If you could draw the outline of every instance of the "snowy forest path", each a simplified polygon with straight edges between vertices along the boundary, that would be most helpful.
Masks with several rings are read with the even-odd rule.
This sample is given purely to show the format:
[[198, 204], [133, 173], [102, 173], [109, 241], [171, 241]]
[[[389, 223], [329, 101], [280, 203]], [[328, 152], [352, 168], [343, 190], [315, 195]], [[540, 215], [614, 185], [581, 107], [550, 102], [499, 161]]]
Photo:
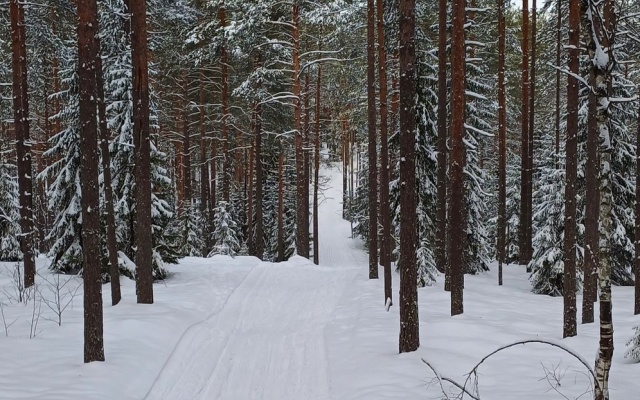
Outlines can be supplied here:
[[362, 266], [366, 266], [366, 254], [349, 239], [350, 231], [349, 224], [341, 218], [341, 174], [333, 168], [322, 172], [329, 178], [320, 207], [320, 266], [315, 266], [305, 259], [296, 256], [282, 264], [259, 263], [234, 291], [220, 312], [196, 327], [182, 339], [145, 398], [150, 400], [161, 399], [184, 400], [208, 399], [229, 399], [327, 400], [331, 397], [324, 329], [333, 320], [333, 313]]

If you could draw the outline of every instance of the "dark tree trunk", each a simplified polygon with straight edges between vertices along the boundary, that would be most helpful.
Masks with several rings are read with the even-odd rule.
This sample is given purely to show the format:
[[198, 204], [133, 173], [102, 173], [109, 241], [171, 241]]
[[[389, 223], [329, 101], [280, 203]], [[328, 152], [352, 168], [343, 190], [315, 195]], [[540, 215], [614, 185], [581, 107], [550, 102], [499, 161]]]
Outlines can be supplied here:
[[[302, 197], [303, 205], [306, 211], [307, 219], [307, 244], [311, 241], [310, 236], [309, 216], [310, 204], [310, 180], [311, 176], [310, 167], [310, 115], [311, 111], [310, 106], [310, 87], [309, 74], [305, 73], [304, 106], [305, 113], [304, 120], [304, 130], [303, 145], [304, 183], [303, 187], [304, 193]], [[310, 254], [310, 249], [307, 253]], [[311, 246], [307, 246], [308, 249]]]
[[380, 221], [382, 226], [382, 230], [380, 240], [380, 262], [384, 269], [384, 299], [385, 303], [392, 304], [391, 244], [391, 224], [389, 192], [388, 145], [388, 110], [387, 101], [388, 97], [387, 78], [387, 65], [385, 42], [384, 19], [384, 7], [383, 0], [376, 0], [377, 14], [377, 25], [379, 88], [380, 120]]
[[[319, 66], [318, 71], [316, 87], [315, 121], [314, 148], [314, 173], [313, 212], [313, 234], [314, 264], [319, 265], [319, 220], [318, 211], [319, 201], [318, 197], [319, 191], [319, 179], [320, 157], [320, 129], [321, 79], [321, 66]], [[346, 173], [342, 175], [346, 176]]]
[[190, 209], [192, 201], [192, 188], [191, 165], [191, 156], [190, 152], [191, 142], [189, 124], [189, 91], [188, 72], [184, 70], [183, 85], [183, 95], [182, 118], [183, 122], [182, 129], [182, 137], [183, 141], [182, 146], [182, 158], [184, 194], [185, 209]]
[[32, 184], [32, 160], [29, 127], [29, 112], [27, 66], [26, 37], [25, 29], [24, 10], [22, 3], [18, 0], [10, 0], [12, 52], [13, 100], [14, 116], [14, 129], [16, 142], [20, 215], [20, 224], [22, 235], [20, 242], [23, 255], [24, 273], [24, 287], [28, 288], [34, 285], [36, 269], [33, 244], [34, 232]]
[[533, 175], [534, 167], [533, 163], [534, 157], [535, 117], [535, 110], [536, 70], [537, 67], [536, 62], [537, 31], [537, 9], [536, 0], [532, 0], [531, 17], [531, 38], [530, 68], [529, 93], [530, 97], [529, 112], [528, 144], [527, 169], [527, 229], [526, 233], [527, 253], [527, 263], [531, 260], [533, 251], [532, 240], [533, 212], [532, 210], [533, 204]]
[[505, 0], [498, 0], [498, 107], [498, 128], [499, 150], [499, 161], [498, 174], [499, 178], [498, 187], [498, 230], [497, 253], [499, 266], [498, 277], [498, 284], [503, 285], [503, 263], [505, 262], [506, 224], [506, 99], [505, 76], [505, 60], [506, 36], [505, 18], [504, 14], [505, 8]]
[[[415, 163], [415, 145], [416, 123], [415, 103], [416, 87], [415, 22], [415, 0], [400, 0], [400, 40], [399, 44], [400, 52], [399, 58], [400, 64], [400, 161], [400, 205], [401, 209], [400, 224], [400, 257], [399, 261], [400, 273], [400, 320], [399, 353], [416, 351], [420, 345], [417, 284], [416, 245], [417, 247], [416, 211], [417, 201]], [[369, 165], [373, 170], [374, 165]]]
[[136, 166], [135, 167], [135, 229], [134, 233], [136, 250], [135, 256], [136, 270], [136, 290], [138, 303], [153, 304], [152, 232], [151, 205], [150, 143], [149, 111], [148, 58], [146, 11], [146, 1], [135, 1], [130, 5], [131, 15], [131, 29], [133, 80], [133, 130]]
[[[640, 314], [640, 257], [636, 256], [640, 254], [640, 181], [640, 152], [637, 152], [636, 157], [637, 167], [636, 174], [636, 205], [635, 214], [636, 218], [635, 223], [635, 250], [636, 254], [635, 263], [635, 299], [634, 314], [636, 315]], [[640, 143], [640, 109], [639, 111], [639, 117], [637, 131], [637, 143]]]
[[[595, 93], [589, 92], [589, 108], [587, 138], [587, 156], [585, 176], [586, 181], [585, 212], [585, 239], [584, 284], [582, 310], [582, 324], [594, 322], [594, 303], [597, 297], [597, 275], [599, 252], [599, 209], [600, 205], [598, 176], [599, 170], [598, 148], [599, 144], [596, 115], [597, 107]], [[594, 76], [591, 72], [591, 84], [594, 85]]]
[[301, 97], [300, 66], [299, 53], [300, 47], [299, 26], [300, 22], [299, 9], [299, 4], [294, 2], [292, 15], [293, 15], [292, 33], [293, 41], [293, 85], [294, 107], [295, 150], [296, 180], [296, 246], [298, 255], [307, 258], [309, 257], [309, 220], [308, 199], [305, 201], [304, 197], [305, 193], [305, 181], [304, 160], [303, 139]]
[[[249, 255], [255, 255], [254, 226], [254, 176], [254, 164], [255, 142], [252, 138], [249, 158], [248, 179], [248, 194], [247, 217], [247, 247]], [[255, 129], [255, 112], [254, 110], [252, 128]]]
[[368, 135], [369, 193], [368, 197], [369, 211], [369, 279], [378, 279], [378, 221], [377, 204], [378, 200], [377, 193], [378, 184], [377, 177], [376, 120], [376, 99], [375, 76], [375, 5], [374, 0], [367, 0], [367, 103]]
[[[560, 123], [561, 119], [560, 104], [561, 72], [558, 68], [556, 71], [555, 116], [555, 152], [556, 168], [560, 169], [560, 163], [559, 159], [560, 155]], [[562, 37], [562, 13], [561, 6], [562, 0], [557, 0], [557, 13], [556, 36], [556, 65], [559, 69], [561, 61]]]
[[[529, 175], [528, 169], [529, 151], [529, 77], [528, 71], [529, 57], [529, 19], [528, 0], [522, 0], [522, 7], [523, 16], [522, 25], [522, 79], [521, 84], [522, 90], [521, 151], [521, 201], [520, 214], [519, 237], [520, 264], [528, 265], [530, 260], [528, 255], [531, 244], [528, 240], [528, 234], [530, 222], [530, 218], [528, 213], [529, 207], [529, 190], [530, 182], [528, 181]], [[528, 272], [531, 268], [527, 267]]]
[[[256, 102], [254, 107], [255, 111], [255, 122], [254, 131], [255, 143], [255, 171], [256, 175], [255, 182], [256, 187], [255, 196], [256, 217], [255, 224], [255, 256], [262, 260], [264, 253], [264, 238], [263, 215], [263, 169], [262, 146], [262, 111], [260, 103]], [[261, 68], [262, 64], [261, 54], [256, 54], [255, 68]]]
[[[466, 160], [465, 153], [464, 134], [465, 112], [464, 108], [466, 103], [465, 94], [465, 54], [465, 0], [453, 0], [452, 57], [451, 61], [452, 81], [451, 143], [449, 201], [449, 231], [451, 235], [462, 234], [466, 230], [465, 207], [464, 169]], [[448, 262], [451, 278], [451, 315], [463, 314], [464, 260], [464, 240], [450, 240]]]
[[283, 164], [284, 159], [282, 149], [279, 155], [278, 172], [278, 208], [277, 231], [277, 243], [278, 257], [277, 261], [280, 262], [284, 261], [285, 255], [284, 232], [284, 223], [283, 219], [284, 209], [284, 187]]
[[208, 140], [206, 132], [205, 117], [205, 106], [204, 73], [201, 72], [199, 89], [200, 95], [199, 119], [200, 135], [200, 179], [201, 189], [200, 210], [203, 223], [203, 256], [207, 256], [211, 249], [210, 237], [209, 232], [210, 228], [209, 221], [209, 204], [210, 190], [208, 152]]
[[[114, 205], [109, 147], [110, 133], [107, 126], [104, 87], [104, 81], [102, 71], [102, 62], [100, 48], [100, 41], [99, 36], [96, 36], [96, 53], [95, 60], [97, 101], [100, 133], [100, 149], [102, 161], [106, 219], [106, 232], [109, 274], [110, 274], [112, 305], [117, 305], [121, 299], [121, 293], [118, 261]], [[97, 18], [92, 24], [98, 26]]]
[[[577, 155], [578, 107], [579, 81], [569, 74], [567, 82], [567, 126], [566, 149], [566, 176], [565, 199], [565, 214], [564, 221], [565, 225], [564, 246], [564, 275], [563, 284], [564, 312], [563, 337], [571, 337], [577, 335], [576, 308], [576, 207]], [[578, 0], [570, 0], [569, 17], [569, 35], [568, 66], [571, 73], [579, 75], [579, 56], [580, 8]]]
[[[223, 144], [223, 183], [222, 181], [223, 200], [228, 203], [230, 200], [230, 190], [231, 166], [230, 139], [228, 129], [227, 120], [229, 116], [228, 109], [228, 97], [229, 93], [228, 82], [228, 71], [226, 47], [223, 44], [220, 48], [220, 54], [222, 89], [221, 101], [222, 103], [222, 125], [221, 129]], [[226, 12], [224, 6], [221, 6], [218, 11], [218, 17], [222, 27], [226, 27]]]
[[438, 48], [438, 106], [437, 115], [438, 119], [437, 160], [437, 226], [438, 232], [436, 236], [436, 261], [437, 267], [440, 272], [444, 272], [448, 275], [446, 247], [447, 207], [447, 199], [446, 195], [447, 189], [447, 106], [448, 89], [447, 86], [447, 54], [446, 50], [447, 40], [447, 0], [439, 0], [439, 25]]
[[78, 42], [79, 114], [81, 155], [80, 174], [82, 217], [82, 241], [84, 296], [84, 362], [104, 361], [103, 318], [102, 299], [100, 229], [98, 168], [98, 142], [96, 112], [96, 59], [98, 55], [98, 49], [96, 41], [97, 29], [97, 5], [95, 0], [79, 1], [77, 2], [78, 20], [77, 32]]

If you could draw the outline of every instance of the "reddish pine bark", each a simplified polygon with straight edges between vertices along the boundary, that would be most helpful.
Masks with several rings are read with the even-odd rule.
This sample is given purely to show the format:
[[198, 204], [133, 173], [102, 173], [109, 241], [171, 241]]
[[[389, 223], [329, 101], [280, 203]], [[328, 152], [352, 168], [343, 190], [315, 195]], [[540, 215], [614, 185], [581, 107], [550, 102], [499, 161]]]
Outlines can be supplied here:
[[[230, 200], [230, 180], [232, 172], [230, 148], [230, 139], [228, 129], [227, 120], [229, 116], [228, 107], [228, 98], [229, 94], [228, 81], [228, 64], [226, 48], [223, 44], [220, 48], [221, 78], [222, 82], [222, 92], [221, 96], [222, 110], [222, 125], [221, 129], [223, 144], [223, 173], [222, 182], [223, 200], [228, 203]], [[226, 14], [225, 7], [221, 6], [218, 10], [218, 17], [220, 21], [220, 26], [226, 27]]]
[[415, 106], [416, 84], [415, 25], [415, 0], [400, 0], [400, 52], [399, 56], [400, 64], [400, 171], [400, 205], [401, 209], [400, 224], [400, 257], [399, 261], [400, 275], [400, 320], [399, 353], [416, 351], [420, 345], [417, 285], [416, 245], [417, 247], [416, 211], [417, 201], [415, 163], [415, 143], [416, 121]]
[[13, 90], [14, 126], [17, 154], [18, 183], [19, 193], [21, 238], [20, 243], [23, 255], [24, 275], [24, 288], [32, 287], [35, 282], [35, 261], [33, 245], [34, 230], [32, 189], [32, 163], [29, 126], [29, 112], [27, 66], [26, 37], [25, 29], [24, 10], [22, 3], [18, 0], [10, 0], [11, 35], [12, 43], [12, 68]]
[[438, 270], [441, 272], [447, 271], [446, 238], [447, 220], [446, 216], [447, 199], [446, 195], [447, 189], [447, 100], [448, 93], [447, 82], [447, 56], [446, 52], [447, 38], [447, 0], [439, 0], [439, 25], [438, 48], [438, 105], [437, 116], [438, 120], [437, 159], [437, 227], [438, 231], [436, 237], [436, 262]]
[[183, 80], [183, 94], [182, 119], [183, 123], [182, 128], [182, 137], [183, 141], [182, 148], [182, 159], [184, 194], [185, 207], [190, 207], [193, 198], [192, 193], [191, 162], [191, 155], [190, 151], [191, 143], [189, 124], [189, 89], [188, 74], [185, 70]]
[[134, 104], [133, 115], [133, 130], [135, 154], [135, 203], [136, 210], [134, 232], [136, 251], [135, 259], [136, 267], [136, 291], [138, 303], [153, 304], [152, 234], [151, 205], [150, 142], [149, 111], [148, 56], [146, 10], [146, 1], [135, 1], [130, 4], [131, 16], [131, 30], [133, 81], [132, 99]]
[[208, 255], [211, 249], [210, 236], [209, 231], [210, 227], [208, 223], [209, 219], [209, 207], [210, 187], [208, 153], [208, 142], [209, 138], [207, 137], [205, 121], [205, 103], [204, 74], [202, 71], [199, 77], [200, 80], [199, 85], [199, 104], [200, 102], [199, 111], [200, 145], [200, 189], [201, 193], [200, 206], [200, 210], [202, 218], [205, 222], [203, 226], [203, 256]]
[[[319, 179], [320, 157], [320, 115], [321, 93], [321, 67], [319, 65], [316, 86], [315, 123], [314, 146], [314, 178], [313, 182], [314, 186], [313, 197], [313, 234], [314, 264], [319, 265], [319, 221], [318, 210]], [[345, 172], [342, 176], [346, 176]]]
[[84, 362], [104, 361], [103, 324], [101, 266], [100, 229], [98, 169], [98, 153], [96, 107], [96, 57], [98, 53], [96, 40], [97, 30], [97, 5], [95, 0], [79, 0], [77, 4], [78, 16], [77, 34], [78, 40], [78, 59], [80, 146], [81, 152], [80, 175], [82, 218], [82, 239], [84, 302]]
[[465, 193], [464, 182], [464, 168], [466, 160], [465, 154], [464, 133], [465, 112], [464, 108], [466, 103], [465, 94], [465, 33], [464, 29], [465, 19], [465, 0], [453, 0], [452, 55], [451, 59], [452, 83], [451, 141], [450, 174], [449, 219], [451, 239], [448, 246], [449, 250], [448, 264], [450, 268], [451, 292], [451, 315], [463, 314], [463, 297], [464, 275], [463, 269], [464, 259], [464, 241], [456, 236], [463, 234], [466, 225], [465, 221], [464, 202]]
[[521, 84], [522, 88], [522, 123], [521, 128], [522, 132], [521, 139], [521, 205], [520, 214], [519, 237], [520, 263], [524, 265], [528, 265], [530, 260], [529, 256], [531, 244], [528, 237], [530, 223], [529, 208], [529, 194], [530, 190], [529, 173], [529, 143], [529, 78], [528, 72], [529, 56], [529, 19], [528, 0], [523, 0], [522, 9], [523, 14], [522, 29], [522, 78]]
[[377, 195], [377, 189], [378, 185], [377, 176], [376, 119], [375, 65], [375, 9], [374, 0], [367, 0], [367, 109], [368, 131], [368, 166], [369, 194], [368, 198], [369, 208], [369, 279], [378, 279], [378, 242], [377, 238], [378, 234], [377, 205], [378, 200]]
[[[112, 305], [115, 306], [120, 302], [121, 298], [120, 278], [118, 261], [114, 205], [109, 147], [110, 135], [107, 125], [104, 86], [104, 81], [102, 73], [102, 62], [100, 50], [100, 41], [99, 36], [96, 36], [96, 48], [95, 61], [97, 101], [100, 133], [100, 151], [102, 161], [106, 219], [106, 232], [108, 260], [108, 265], [110, 277]], [[98, 26], [97, 18], [92, 24]]]
[[499, 170], [498, 217], [498, 245], [497, 252], [499, 265], [498, 280], [499, 285], [503, 285], [503, 263], [505, 262], [506, 228], [506, 105], [505, 70], [506, 28], [504, 13], [505, 0], [498, 0], [498, 96], [498, 123], [499, 151]]
[[391, 303], [393, 298], [392, 293], [391, 252], [391, 225], [389, 191], [388, 146], [388, 111], [387, 100], [388, 96], [387, 77], [387, 65], [385, 42], [384, 19], [384, 7], [383, 0], [376, 0], [377, 14], [377, 28], [379, 88], [380, 126], [380, 221], [382, 226], [382, 230], [380, 238], [380, 261], [384, 271], [384, 301]]

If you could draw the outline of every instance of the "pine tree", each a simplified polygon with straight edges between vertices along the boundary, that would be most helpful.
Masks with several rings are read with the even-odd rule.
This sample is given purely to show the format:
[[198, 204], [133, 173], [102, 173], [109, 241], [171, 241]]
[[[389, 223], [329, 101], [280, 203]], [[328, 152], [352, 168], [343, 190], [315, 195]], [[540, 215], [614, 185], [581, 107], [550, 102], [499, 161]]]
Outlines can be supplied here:
[[625, 354], [625, 358], [630, 358], [636, 361], [640, 362], [640, 325], [634, 328], [635, 333], [629, 340], [626, 344], [628, 348]]

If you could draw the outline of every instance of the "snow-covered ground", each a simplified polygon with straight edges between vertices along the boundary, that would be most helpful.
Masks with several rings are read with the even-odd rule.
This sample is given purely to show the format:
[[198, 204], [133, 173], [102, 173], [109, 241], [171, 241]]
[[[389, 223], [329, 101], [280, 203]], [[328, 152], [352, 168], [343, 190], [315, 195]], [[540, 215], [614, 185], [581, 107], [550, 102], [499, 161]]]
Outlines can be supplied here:
[[[0, 399], [98, 399], [111, 400], [140, 399], [311, 400], [348, 399], [385, 400], [442, 399], [440, 387], [433, 382], [434, 375], [420, 360], [426, 359], [443, 375], [461, 381], [476, 362], [496, 347], [521, 339], [540, 337], [560, 341], [562, 331], [562, 299], [532, 295], [523, 267], [506, 266], [504, 287], [497, 287], [496, 271], [466, 279], [464, 316], [449, 317], [449, 297], [440, 284], [420, 290], [421, 348], [413, 354], [397, 355], [399, 320], [397, 305], [385, 312], [382, 280], [368, 281], [367, 256], [360, 241], [350, 239], [350, 225], [341, 218], [341, 176], [336, 169], [323, 171], [331, 180], [322, 200], [320, 215], [320, 267], [298, 257], [281, 264], [262, 263], [251, 257], [188, 258], [170, 268], [171, 278], [155, 285], [155, 305], [135, 305], [134, 282], [123, 279], [123, 302], [115, 307], [109, 306], [109, 285], [104, 286], [106, 363], [82, 364], [82, 298], [81, 287], [63, 314], [61, 327], [43, 300], [21, 304], [13, 300], [12, 264], [0, 265], [0, 299], [4, 304], [0, 318]], [[588, 389], [588, 379], [579, 363], [557, 349], [527, 344], [496, 355], [480, 367], [479, 389], [483, 400], [554, 399], [576, 398]], [[632, 288], [614, 288], [615, 355], [611, 376], [612, 400], [635, 400], [640, 392], [640, 366], [624, 359], [625, 343], [640, 320], [632, 315]], [[561, 341], [593, 364], [597, 345], [598, 325], [579, 326], [579, 337]], [[51, 290], [58, 277], [46, 272], [46, 259], [38, 259], [40, 270], [38, 299], [52, 301], [57, 290]], [[62, 276], [66, 304], [81, 283], [77, 278]], [[33, 327], [34, 304], [41, 309], [37, 327]], [[394, 273], [394, 288], [398, 287], [398, 275]], [[3, 321], [10, 325], [7, 337]]]

